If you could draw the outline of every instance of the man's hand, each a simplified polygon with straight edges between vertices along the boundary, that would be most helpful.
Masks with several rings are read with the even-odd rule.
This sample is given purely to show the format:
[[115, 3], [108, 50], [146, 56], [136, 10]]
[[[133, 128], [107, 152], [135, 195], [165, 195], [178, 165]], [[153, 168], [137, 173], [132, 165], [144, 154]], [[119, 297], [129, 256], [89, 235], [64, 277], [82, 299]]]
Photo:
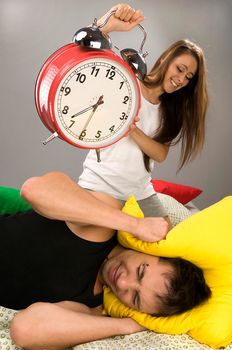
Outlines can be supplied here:
[[150, 242], [156, 242], [161, 240], [165, 238], [170, 228], [170, 224], [169, 223], [165, 218], [161, 217], [146, 217], [148, 218], [138, 219], [138, 223], [135, 233], [134, 231], [134, 236], [143, 241]]
[[145, 330], [145, 328], [140, 325], [134, 320], [130, 318], [123, 318], [121, 319], [120, 320], [121, 334], [131, 334]]
[[144, 20], [144, 17], [141, 10], [136, 10], [127, 4], [118, 4], [110, 9], [105, 15], [98, 20], [98, 25], [101, 25], [105, 20], [111, 11], [116, 11], [116, 13], [110, 17], [107, 23], [102, 29], [103, 32], [108, 33], [114, 31], [129, 31], [137, 25]]

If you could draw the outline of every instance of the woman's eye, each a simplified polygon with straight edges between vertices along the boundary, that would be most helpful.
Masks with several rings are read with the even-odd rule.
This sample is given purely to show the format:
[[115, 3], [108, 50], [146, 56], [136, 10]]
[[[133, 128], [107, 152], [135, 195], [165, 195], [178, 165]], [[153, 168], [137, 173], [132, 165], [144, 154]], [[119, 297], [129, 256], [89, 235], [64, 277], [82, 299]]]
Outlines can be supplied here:
[[177, 67], [178, 71], [181, 72], [182, 72], [182, 70], [178, 65]]

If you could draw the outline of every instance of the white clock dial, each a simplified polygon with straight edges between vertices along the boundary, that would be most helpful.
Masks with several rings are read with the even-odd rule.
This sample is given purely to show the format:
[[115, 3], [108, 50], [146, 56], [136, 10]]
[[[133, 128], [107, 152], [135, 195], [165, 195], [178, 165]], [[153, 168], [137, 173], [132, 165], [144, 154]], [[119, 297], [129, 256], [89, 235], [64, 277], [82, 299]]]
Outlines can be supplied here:
[[138, 88], [135, 81], [127, 70], [119, 63], [106, 58], [91, 58], [74, 66], [62, 80], [57, 90], [55, 99], [54, 112], [58, 126], [64, 136], [81, 146], [91, 148], [105, 147], [115, 142], [119, 139], [126, 133], [133, 121], [138, 111]]

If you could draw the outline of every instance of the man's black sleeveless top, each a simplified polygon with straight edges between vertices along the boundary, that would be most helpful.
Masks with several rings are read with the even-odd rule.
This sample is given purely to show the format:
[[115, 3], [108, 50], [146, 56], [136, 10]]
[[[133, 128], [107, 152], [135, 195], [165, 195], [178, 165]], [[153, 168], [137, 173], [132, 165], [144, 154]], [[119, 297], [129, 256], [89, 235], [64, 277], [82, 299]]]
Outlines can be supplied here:
[[6, 215], [0, 216], [0, 305], [14, 309], [22, 309], [35, 302], [41, 301], [54, 302], [68, 300], [80, 302], [92, 307], [102, 304], [102, 293], [96, 296], [92, 295], [95, 282], [100, 266], [117, 242], [115, 237], [106, 242], [100, 243], [92, 242], [81, 239], [71, 232], [64, 222], [45, 218], [32, 211], [7, 216]]

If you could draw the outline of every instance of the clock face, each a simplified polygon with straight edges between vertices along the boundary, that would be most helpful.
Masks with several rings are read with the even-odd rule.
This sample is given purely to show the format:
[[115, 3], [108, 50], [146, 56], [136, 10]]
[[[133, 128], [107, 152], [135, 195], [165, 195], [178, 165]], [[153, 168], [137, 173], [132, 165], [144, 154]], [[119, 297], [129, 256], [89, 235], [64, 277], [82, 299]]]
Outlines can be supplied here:
[[136, 80], [132, 77], [131, 73], [120, 63], [107, 58], [90, 58], [74, 66], [62, 79], [57, 89], [54, 102], [54, 110], [55, 122], [64, 139], [69, 140], [73, 143], [85, 148], [98, 148], [105, 147], [115, 142], [125, 135], [138, 112], [139, 90]]

